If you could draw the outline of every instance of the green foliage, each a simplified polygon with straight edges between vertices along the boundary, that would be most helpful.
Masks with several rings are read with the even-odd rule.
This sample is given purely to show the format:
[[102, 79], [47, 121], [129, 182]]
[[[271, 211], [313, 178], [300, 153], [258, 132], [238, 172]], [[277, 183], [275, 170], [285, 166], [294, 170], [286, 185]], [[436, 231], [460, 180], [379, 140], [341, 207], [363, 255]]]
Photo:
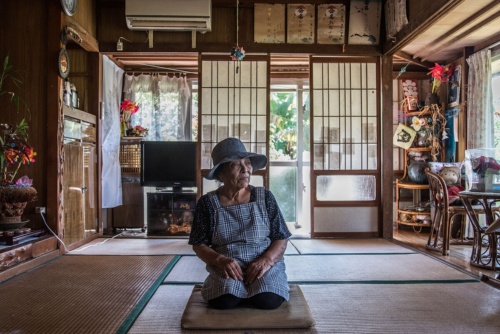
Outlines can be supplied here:
[[2, 102], [2, 106], [5, 108], [6, 106], [3, 102], [3, 98], [7, 97], [9, 101], [14, 107], [16, 111], [19, 111], [22, 107], [29, 112], [29, 110], [24, 102], [20, 97], [14, 90], [16, 89], [20, 89], [22, 82], [20, 74], [14, 70], [12, 66], [9, 62], [9, 56], [7, 55], [4, 59], [2, 68], [2, 72], [0, 74], [0, 98]]
[[280, 151], [292, 159], [296, 159], [297, 135], [297, 115], [295, 101], [295, 94], [291, 93], [275, 93], [271, 95], [271, 119], [270, 126], [271, 144], [276, 151]]

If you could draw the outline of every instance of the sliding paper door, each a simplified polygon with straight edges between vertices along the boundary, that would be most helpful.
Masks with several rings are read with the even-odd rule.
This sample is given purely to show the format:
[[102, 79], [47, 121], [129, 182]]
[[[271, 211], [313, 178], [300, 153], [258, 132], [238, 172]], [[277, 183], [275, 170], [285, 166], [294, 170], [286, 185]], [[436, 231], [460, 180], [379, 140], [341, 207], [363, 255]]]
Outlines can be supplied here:
[[379, 111], [378, 60], [373, 58], [351, 59], [341, 58], [311, 57], [312, 125], [312, 173], [311, 177], [312, 193], [312, 237], [359, 236], [378, 236], [381, 231], [380, 196], [379, 127]]

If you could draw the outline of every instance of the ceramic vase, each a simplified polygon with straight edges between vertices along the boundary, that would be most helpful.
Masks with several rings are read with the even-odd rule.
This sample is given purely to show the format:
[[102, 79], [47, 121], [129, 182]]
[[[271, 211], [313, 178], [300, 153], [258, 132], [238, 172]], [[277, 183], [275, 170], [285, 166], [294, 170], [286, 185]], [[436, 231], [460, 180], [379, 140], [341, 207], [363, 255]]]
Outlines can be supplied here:
[[429, 165], [424, 161], [412, 161], [408, 166], [407, 170], [407, 174], [410, 180], [418, 184], [427, 184], [428, 182], [427, 176], [425, 173], [425, 168]]

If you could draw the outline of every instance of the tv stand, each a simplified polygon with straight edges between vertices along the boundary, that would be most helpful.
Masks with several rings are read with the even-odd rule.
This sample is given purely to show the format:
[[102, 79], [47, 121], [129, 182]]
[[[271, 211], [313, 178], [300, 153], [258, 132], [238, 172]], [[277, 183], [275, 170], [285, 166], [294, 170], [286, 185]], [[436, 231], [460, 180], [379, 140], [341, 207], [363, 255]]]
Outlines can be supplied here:
[[184, 237], [189, 236], [193, 220], [197, 197], [197, 192], [190, 189], [185, 189], [179, 188], [179, 190], [170, 188], [171, 189], [159, 189], [155, 192], [147, 193], [147, 236], [154, 236]]
[[156, 188], [156, 192], [161, 193], [196, 193], [196, 190], [194, 190], [190, 188], [185, 188], [187, 189], [180, 187], [174, 187], [172, 188]]

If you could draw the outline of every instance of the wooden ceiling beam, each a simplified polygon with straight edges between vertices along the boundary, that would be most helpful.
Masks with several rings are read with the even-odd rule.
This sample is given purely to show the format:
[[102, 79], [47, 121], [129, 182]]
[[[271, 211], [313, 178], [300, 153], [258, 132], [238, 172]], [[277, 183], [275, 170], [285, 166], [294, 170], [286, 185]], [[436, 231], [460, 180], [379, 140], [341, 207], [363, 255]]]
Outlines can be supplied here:
[[484, 20], [475, 25], [461, 34], [453, 38], [447, 42], [436, 48], [428, 52], [425, 57], [422, 57], [422, 61], [425, 61], [431, 54], [436, 53], [464, 39], [476, 31], [482, 28], [486, 25], [496, 20], [500, 17], [500, 10], [499, 10]]
[[435, 0], [427, 7], [412, 18], [410, 18], [410, 22], [404, 26], [402, 30], [397, 33], [395, 37], [395, 42], [388, 40], [383, 46], [383, 55], [392, 55], [403, 48], [410, 43], [422, 33], [428, 29], [440, 19], [462, 3], [465, 0]]
[[454, 34], [459, 31], [466, 28], [474, 22], [483, 16], [487, 15], [490, 11], [496, 8], [498, 4], [496, 2], [492, 2], [477, 12], [472, 15], [467, 19], [455, 26], [453, 26], [445, 33], [438, 36], [419, 51], [412, 55], [416, 58], [421, 58], [426, 57], [430, 54], [437, 52], [435, 46], [444, 45], [448, 41], [453, 38]]
[[401, 51], [397, 51], [393, 56], [394, 58], [403, 60], [425, 68], [427, 69], [432, 66], [435, 65], [429, 62], [424, 62], [414, 58], [413, 56]]

